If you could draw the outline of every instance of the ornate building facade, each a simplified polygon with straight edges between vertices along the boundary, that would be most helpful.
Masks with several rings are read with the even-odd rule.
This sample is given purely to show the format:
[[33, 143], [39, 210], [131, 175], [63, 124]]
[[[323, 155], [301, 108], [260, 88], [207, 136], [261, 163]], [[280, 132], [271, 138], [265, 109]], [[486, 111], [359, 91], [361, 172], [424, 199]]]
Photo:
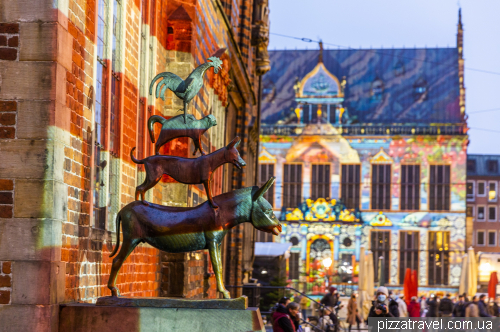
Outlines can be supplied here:
[[[289, 265], [289, 279], [320, 285], [326, 277], [335, 282], [356, 283], [357, 264], [362, 248], [373, 252], [376, 281], [378, 281], [378, 258], [384, 256], [383, 275], [385, 285], [402, 287], [407, 267], [418, 272], [420, 288], [448, 288], [453, 292], [458, 290], [466, 237], [466, 166], [468, 141], [465, 108], [465, 93], [463, 69], [463, 29], [460, 16], [457, 37], [457, 46], [452, 48], [328, 50], [304, 50], [270, 51], [272, 70], [263, 77], [261, 146], [259, 156], [260, 182], [272, 175], [277, 178], [274, 190], [268, 197], [285, 226], [282, 235], [274, 240], [293, 244]], [[259, 241], [270, 240], [263, 234], [258, 234]]]
[[[212, 113], [218, 122], [202, 138], [203, 149], [208, 152], [224, 147], [236, 136], [241, 137], [240, 154], [248, 166], [241, 171], [226, 164], [214, 173], [212, 193], [216, 195], [234, 189], [256, 184], [260, 102], [260, 77], [270, 69], [267, 52], [269, 19], [268, 0], [161, 0], [4, 0], [0, 17], [0, 151], [3, 160], [0, 170], [0, 321], [12, 324], [12, 330], [37, 331], [57, 331], [59, 303], [95, 302], [98, 297], [111, 294], [106, 286], [111, 264], [110, 254], [116, 241], [115, 216], [122, 207], [134, 200], [135, 187], [144, 180], [144, 170], [132, 162], [129, 152], [136, 146], [136, 157], [142, 159], [154, 153], [147, 129], [147, 119], [154, 114], [170, 118], [182, 108], [182, 101], [168, 91], [164, 101], [148, 94], [151, 79], [160, 72], [172, 72], [184, 79], [217, 50], [225, 48], [222, 69], [216, 74], [211, 70], [205, 75], [203, 87], [190, 104], [188, 112], [198, 119]], [[216, 298], [215, 278], [207, 254], [203, 251], [186, 254], [168, 254], [141, 244], [127, 260], [118, 279], [118, 287], [124, 296], [175, 296], [191, 298]], [[240, 285], [247, 280], [252, 268], [254, 232], [252, 225], [237, 227], [228, 234], [224, 243], [225, 284]], [[159, 205], [194, 206], [206, 200], [204, 186], [180, 184], [165, 176], [158, 185], [147, 193], [146, 199]], [[160, 153], [192, 158], [195, 151], [189, 139], [176, 139], [164, 146]], [[234, 297], [242, 290], [232, 289]]]

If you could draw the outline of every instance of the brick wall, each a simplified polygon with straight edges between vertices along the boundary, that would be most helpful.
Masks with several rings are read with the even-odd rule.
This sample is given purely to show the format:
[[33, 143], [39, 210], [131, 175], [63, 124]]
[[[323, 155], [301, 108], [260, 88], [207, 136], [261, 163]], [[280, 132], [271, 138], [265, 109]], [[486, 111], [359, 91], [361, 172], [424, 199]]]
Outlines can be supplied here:
[[15, 23], [0, 23], [0, 60], [4, 60], [13, 61], [18, 59], [19, 47], [19, 24]]
[[3, 261], [5, 262], [0, 262], [0, 304], [10, 304], [11, 299], [12, 285], [12, 269], [11, 262]]

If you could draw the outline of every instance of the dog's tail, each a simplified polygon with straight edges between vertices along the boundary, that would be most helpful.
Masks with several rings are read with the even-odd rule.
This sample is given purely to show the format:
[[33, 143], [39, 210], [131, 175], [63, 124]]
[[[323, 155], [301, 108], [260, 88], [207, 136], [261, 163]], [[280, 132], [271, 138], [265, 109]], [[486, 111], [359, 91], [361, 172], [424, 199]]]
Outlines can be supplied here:
[[115, 247], [113, 251], [110, 255], [109, 257], [113, 257], [118, 251], [118, 249], [120, 246], [120, 223], [121, 219], [120, 214], [119, 212], [116, 217], [116, 226], [117, 242]]
[[159, 123], [163, 124], [164, 123], [166, 119], [161, 116], [157, 115], [152, 115], [148, 120], [148, 129], [152, 143], [155, 143], [154, 130], [154, 124], [158, 122]]
[[144, 158], [143, 160], [139, 160], [135, 158], [133, 154], [136, 147], [132, 148], [132, 149], [130, 153], [130, 156], [133, 162], [137, 164], [144, 164]]

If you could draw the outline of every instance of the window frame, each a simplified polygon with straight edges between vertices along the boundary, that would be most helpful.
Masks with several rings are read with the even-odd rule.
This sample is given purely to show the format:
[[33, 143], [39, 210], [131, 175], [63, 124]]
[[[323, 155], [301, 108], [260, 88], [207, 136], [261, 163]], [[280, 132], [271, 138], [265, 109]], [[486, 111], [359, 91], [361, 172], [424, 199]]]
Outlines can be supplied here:
[[[304, 197], [303, 192], [303, 185], [304, 167], [304, 163], [300, 162], [288, 162], [282, 164], [282, 176], [283, 176], [281, 192], [281, 207], [292, 208], [297, 208], [302, 202]], [[300, 165], [301, 167], [300, 187], [300, 195], [299, 202], [295, 205], [297, 206], [288, 206], [284, 204], [285, 194], [285, 188], [287, 184], [285, 181], [285, 169], [286, 165]], [[292, 182], [296, 184], [298, 183], [296, 182]]]
[[[400, 186], [399, 209], [401, 211], [420, 211], [421, 207], [421, 189], [422, 179], [421, 175], [422, 171], [421, 164], [415, 163], [405, 163], [400, 165], [400, 174], [399, 183], [400, 181], [399, 188]], [[412, 185], [416, 186], [417, 191], [418, 195], [417, 205], [418, 205], [417, 209], [404, 209], [403, 210], [402, 205], [403, 185], [407, 186], [411, 186]], [[403, 184], [402, 173], [403, 175], [403, 167], [406, 166], [414, 166], [412, 167], [418, 166], [418, 171], [419, 169], [418, 175], [419, 179], [418, 183], [414, 182], [410, 184]]]
[[[488, 205], [488, 212], [487, 221], [490, 222], [496, 222], [498, 219], [498, 213], [497, 215], [498, 211], [497, 206], [493, 205]], [[492, 209], [492, 207], [495, 211], [495, 217], [494, 219], [490, 219], [490, 209]]]
[[359, 187], [355, 190], [353, 190], [354, 194], [357, 190], [357, 196], [353, 199], [356, 200], [356, 198], [358, 202], [357, 206], [351, 207], [355, 209], [357, 208], [359, 209], [361, 208], [362, 188], [362, 165], [359, 163], [341, 163], [340, 166], [339, 176], [340, 182], [340, 194], [339, 196], [343, 203], [349, 208], [352, 208], [346, 203], [348, 203], [344, 198], [343, 188], [344, 184], [342, 180], [344, 172], [342, 170], [345, 165], [346, 168], [353, 167], [355, 170], [357, 165], [359, 172], [359, 183], [351, 182], [346, 182], [345, 184], [347, 191], [351, 190], [348, 188], [352, 188]]
[[[485, 222], [487, 220], [486, 213], [486, 206], [484, 205], [478, 205], [476, 206], [477, 210], [477, 217], [475, 219], [476, 221], [481, 222]], [[483, 208], [484, 209], [483, 212], [483, 217], [481, 220], [479, 217], [479, 208]]]
[[[451, 202], [452, 191], [451, 188], [451, 165], [449, 164], [438, 163], [436, 164], [429, 164], [429, 166], [428, 170], [429, 174], [427, 186], [428, 186], [427, 195], [427, 199], [428, 205], [427, 207], [429, 211], [438, 212], [448, 212], [452, 211], [451, 208], [452, 203]], [[432, 186], [443, 186], [445, 185], [449, 186], [448, 187], [448, 196], [447, 200], [448, 204], [447, 209], [437, 209], [437, 205], [435, 209], [431, 209], [431, 192]], [[449, 167], [448, 176], [449, 174], [448, 182], [446, 183], [441, 183], [437, 182], [435, 183], [431, 183], [431, 173], [432, 167]], [[444, 197], [443, 195], [443, 199], [445, 199]]]
[[[474, 239], [475, 241], [475, 245], [479, 247], [485, 247], [486, 245], [486, 234], [485, 230], [481, 229], [480, 230], [476, 230], [476, 235]], [[483, 235], [483, 244], [479, 244], [478, 237], [479, 233], [482, 233]]]
[[[486, 162], [486, 168], [488, 173], [491, 174], [498, 174], [498, 170], [499, 166], [498, 164], [498, 160], [494, 159], [488, 159]], [[496, 164], [496, 171], [491, 171], [489, 166], [493, 164]]]
[[[497, 202], [498, 200], [498, 182], [496, 181], [488, 181], [488, 190], [487, 192], [488, 202]], [[490, 185], [493, 184], [494, 184], [495, 188], [495, 197], [494, 199], [490, 199], [490, 194], [489, 196], [490, 190]]]
[[[391, 211], [392, 209], [392, 190], [393, 168], [393, 164], [391, 163], [371, 163], [370, 176], [370, 210], [375, 211]], [[374, 207], [374, 202], [373, 198], [374, 196], [373, 194], [375, 185], [373, 180], [374, 172], [373, 173], [374, 166], [378, 167], [383, 166], [387, 166], [390, 168], [389, 177], [389, 182], [384, 182], [378, 185], [383, 185], [388, 187], [389, 194], [387, 195], [389, 198], [388, 208], [382, 208]]]
[[[478, 180], [477, 183], [477, 192], [476, 196], [479, 197], [486, 197], [487, 195], [486, 187], [487, 181], [483, 180]], [[479, 189], [479, 185], [482, 184], [484, 185], [484, 193], [482, 194], [480, 194]]]
[[473, 180], [467, 180], [466, 185], [466, 187], [469, 183], [472, 184], [472, 196], [469, 197], [468, 193], [467, 195], [467, 186], [466, 189], [466, 201], [473, 201], [475, 200], [476, 190], [475, 185], [475, 181]]
[[372, 234], [375, 232], [385, 233], [389, 235], [388, 238], [388, 249], [384, 249], [383, 251], [388, 253], [387, 254], [388, 258], [385, 261], [385, 268], [388, 269], [388, 274], [387, 272], [385, 276], [387, 279], [386, 284], [388, 284], [390, 280], [390, 265], [392, 252], [391, 245], [392, 232], [390, 230], [372, 229], [371, 228], [369, 237], [370, 249], [372, 251], [373, 255], [374, 263], [373, 261], [374, 267], [374, 281], [378, 283], [378, 260], [380, 256], [375, 253], [380, 251], [379, 250], [375, 250], [372, 246]]
[[[496, 247], [498, 242], [497, 235], [497, 231], [495, 230], [488, 230], [487, 233], [487, 246], [490, 247]], [[495, 237], [494, 244], [490, 244], [490, 234], [495, 234]]]
[[[475, 208], [474, 210], [475, 206], [473, 205], [466, 205], [466, 217], [474, 217], [475, 215]], [[470, 208], [471, 209], [471, 213], [469, 216], [467, 210]]]
[[[439, 231], [428, 231], [427, 234], [428, 255], [427, 260], [428, 260], [427, 273], [428, 286], [434, 286], [445, 285], [443, 286], [449, 285], [450, 281], [451, 259], [451, 253], [454, 251], [450, 249], [451, 241], [451, 231], [437, 230]], [[431, 276], [431, 269], [435, 269], [435, 272], [437, 272], [438, 264], [431, 264], [431, 254], [439, 254], [440, 256], [441, 263], [446, 263], [445, 258], [443, 258], [445, 253], [448, 255], [447, 269], [443, 266], [441, 266], [442, 271], [441, 276], [444, 279], [442, 284], [435, 283], [431, 284], [430, 282]], [[436, 245], [436, 249], [431, 249], [431, 234], [434, 233], [436, 237], [438, 233], [442, 233], [443, 238], [442, 241], [443, 245], [439, 249]], [[448, 249], [444, 251], [443, 247], [446, 248], [445, 244], [445, 236], [448, 240]], [[437, 279], [437, 275], [433, 278]]]
[[[310, 180], [309, 197], [314, 200], [319, 199], [317, 198], [322, 198], [326, 199], [331, 197], [332, 193], [331, 192], [331, 185], [332, 183], [331, 178], [333, 166], [332, 163], [328, 162], [315, 162], [310, 164]], [[319, 182], [313, 182], [313, 166], [320, 166], [322, 165], [327, 166], [329, 167], [329, 171], [327, 174], [327, 187], [328, 195], [325, 196], [327, 197], [317, 197], [313, 198], [313, 185], [317, 185], [321, 183]]]
[[[267, 181], [266, 179], [262, 177], [262, 166], [267, 167], [266, 173], [268, 174], [269, 172], [269, 166], [272, 166], [273, 174], [270, 176], [275, 176], [276, 164], [277, 163], [259, 163], [258, 168], [259, 166], [259, 172], [258, 174], [259, 180], [258, 182], [260, 187], [264, 184], [269, 180], [269, 176], [267, 176]], [[276, 198], [275, 192], [276, 194], [275, 186], [271, 186], [268, 191], [264, 194], [265, 199], [270, 203], [273, 208], [275, 207]], [[269, 197], [273, 197], [271, 201], [269, 201]]]
[[[412, 253], [416, 253], [417, 257], [416, 260], [416, 264], [417, 276], [420, 270], [420, 231], [406, 230], [400, 230], [398, 236], [399, 234], [399, 249], [398, 253], [399, 253], [398, 279], [401, 285], [402, 283], [403, 285], [402, 278], [406, 277], [400, 273], [400, 269], [406, 270], [407, 267], [409, 267], [413, 270], [412, 266], [408, 266], [401, 267], [402, 265], [402, 257], [403, 253], [407, 253], [408, 252]], [[414, 249], [409, 249], [405, 241], [405, 246], [403, 249], [401, 238], [404, 233], [416, 233], [415, 238], [417, 242], [416, 248], [414, 245]]]

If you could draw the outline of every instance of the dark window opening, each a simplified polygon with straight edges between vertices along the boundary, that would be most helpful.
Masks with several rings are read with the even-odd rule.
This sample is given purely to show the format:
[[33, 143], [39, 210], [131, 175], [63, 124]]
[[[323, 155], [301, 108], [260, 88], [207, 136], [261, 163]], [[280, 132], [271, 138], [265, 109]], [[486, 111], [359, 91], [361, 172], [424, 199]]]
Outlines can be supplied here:
[[[263, 186], [273, 175], [274, 177], [274, 164], [262, 164], [260, 165], [259, 180], [259, 187]], [[274, 206], [274, 189], [275, 185], [274, 185], [269, 188], [269, 190], [264, 194], [264, 198], [272, 205], [270, 206]]]
[[429, 253], [428, 258], [428, 285], [448, 285], [449, 276], [450, 246], [450, 233], [446, 231], [429, 231], [428, 238], [429, 238], [428, 245], [428, 249]]
[[294, 208], [298, 207], [302, 200], [302, 164], [284, 164], [284, 177], [283, 190], [282, 199], [283, 197], [282, 206], [288, 208]]
[[429, 198], [429, 209], [432, 211], [450, 211], [450, 165], [431, 165], [430, 168]]
[[349, 165], [343, 164], [341, 170], [341, 201], [345, 204], [347, 208], [352, 209], [359, 208], [360, 204], [360, 187], [361, 183], [360, 178], [360, 165]]
[[419, 248], [420, 244], [419, 239], [419, 232], [413, 231], [401, 231], [400, 234], [400, 241], [399, 245], [400, 249], [399, 279], [399, 284], [404, 284], [406, 269], [409, 268], [412, 270], [416, 270], [418, 276], [419, 266]]
[[467, 160], [467, 172], [470, 172], [475, 173], [476, 171], [476, 160]]
[[401, 170], [401, 201], [400, 206], [401, 210], [420, 210], [420, 165], [402, 165]]
[[390, 188], [391, 182], [391, 165], [372, 165], [372, 177], [371, 200], [371, 209], [376, 210], [390, 210], [391, 198], [391, 192]]
[[390, 250], [390, 231], [371, 231], [371, 250], [373, 253], [373, 262], [374, 266], [375, 282], [379, 282], [379, 258], [384, 256], [384, 266], [383, 264], [384, 272], [384, 279], [383, 284], [387, 284], [389, 282]]
[[311, 199], [315, 200], [319, 198], [330, 198], [330, 188], [331, 178], [330, 165], [318, 164], [313, 164], [312, 167], [311, 190]]

